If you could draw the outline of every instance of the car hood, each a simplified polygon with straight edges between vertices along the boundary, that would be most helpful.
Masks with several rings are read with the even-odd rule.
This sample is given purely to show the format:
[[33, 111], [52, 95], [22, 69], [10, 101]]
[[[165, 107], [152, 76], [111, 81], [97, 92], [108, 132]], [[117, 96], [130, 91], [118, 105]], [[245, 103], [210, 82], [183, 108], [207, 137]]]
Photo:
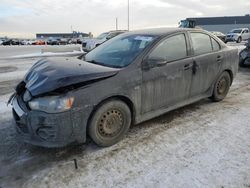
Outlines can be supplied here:
[[86, 62], [82, 60], [75, 58], [52, 58], [50, 59], [43, 59], [34, 64], [25, 76], [24, 80], [26, 89], [28, 89], [32, 96], [36, 96], [62, 88], [76, 84], [83, 83], [91, 81], [98, 80], [106, 78], [113, 76], [118, 73], [120, 69], [112, 68], [107, 67]]

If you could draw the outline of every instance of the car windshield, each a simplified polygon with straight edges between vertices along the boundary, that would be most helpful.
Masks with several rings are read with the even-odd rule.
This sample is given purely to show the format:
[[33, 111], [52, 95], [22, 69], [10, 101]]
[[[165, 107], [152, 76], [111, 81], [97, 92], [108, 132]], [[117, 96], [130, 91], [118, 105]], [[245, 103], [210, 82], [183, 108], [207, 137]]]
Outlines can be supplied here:
[[156, 36], [150, 35], [132, 35], [126, 36], [122, 35], [124, 36], [119, 36], [112, 39], [104, 43], [88, 53], [83, 59], [85, 61], [110, 67], [121, 68], [126, 66], [130, 64], [150, 43], [156, 39]]
[[97, 39], [101, 39], [105, 38], [108, 34], [109, 33], [104, 33], [100, 34], [97, 38]]
[[237, 30], [232, 30], [231, 33], [241, 33], [243, 31], [240, 29], [235, 29]]

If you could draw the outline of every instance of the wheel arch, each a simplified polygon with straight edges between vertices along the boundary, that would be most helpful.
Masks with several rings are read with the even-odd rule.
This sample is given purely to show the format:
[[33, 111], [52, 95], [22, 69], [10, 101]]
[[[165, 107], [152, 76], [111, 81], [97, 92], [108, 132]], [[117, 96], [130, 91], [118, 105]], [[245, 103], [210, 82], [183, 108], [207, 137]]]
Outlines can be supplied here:
[[117, 95], [113, 96], [106, 98], [101, 101], [96, 105], [94, 107], [92, 111], [89, 116], [87, 123], [87, 129], [94, 114], [100, 106], [109, 101], [114, 100], [119, 100], [123, 102], [129, 107], [131, 114], [131, 123], [132, 125], [135, 121], [136, 112], [134, 104], [130, 98], [126, 96], [120, 95]]
[[230, 76], [231, 84], [230, 82], [231, 86], [234, 78], [232, 70], [228, 69], [226, 69], [222, 72], [228, 72]]

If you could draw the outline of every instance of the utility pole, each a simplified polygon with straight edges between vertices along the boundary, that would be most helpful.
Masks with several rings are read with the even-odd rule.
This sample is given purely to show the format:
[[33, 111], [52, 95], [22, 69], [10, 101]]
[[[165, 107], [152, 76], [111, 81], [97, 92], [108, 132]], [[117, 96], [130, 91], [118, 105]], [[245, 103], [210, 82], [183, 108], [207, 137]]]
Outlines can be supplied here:
[[116, 30], [118, 30], [118, 18], [116, 16]]
[[129, 0], [128, 1], [128, 8], [127, 12], [128, 10], [127, 15], [128, 13], [127, 17], [128, 15], [128, 32], [130, 29], [130, 4]]

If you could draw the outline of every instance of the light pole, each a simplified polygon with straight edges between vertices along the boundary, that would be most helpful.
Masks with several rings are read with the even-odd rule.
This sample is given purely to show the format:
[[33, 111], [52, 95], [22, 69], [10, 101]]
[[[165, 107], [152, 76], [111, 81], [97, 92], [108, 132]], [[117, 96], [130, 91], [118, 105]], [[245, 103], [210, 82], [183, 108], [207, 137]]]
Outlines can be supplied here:
[[116, 30], [118, 30], [118, 18], [116, 18]]
[[128, 18], [127, 17], [128, 21], [128, 32], [130, 29], [130, 4], [129, 0], [128, 1], [128, 8], [127, 12], [128, 10], [127, 14]]

